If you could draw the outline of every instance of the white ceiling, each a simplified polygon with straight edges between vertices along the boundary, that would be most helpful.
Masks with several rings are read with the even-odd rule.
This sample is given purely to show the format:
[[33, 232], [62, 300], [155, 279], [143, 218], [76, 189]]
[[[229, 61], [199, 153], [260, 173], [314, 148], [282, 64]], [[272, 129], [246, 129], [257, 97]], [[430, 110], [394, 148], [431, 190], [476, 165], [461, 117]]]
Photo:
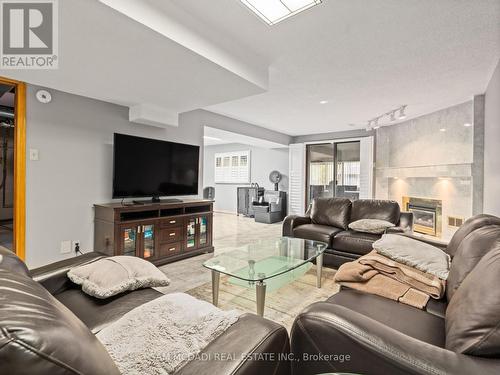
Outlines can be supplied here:
[[[197, 108], [203, 108], [291, 135], [297, 135], [347, 130], [365, 126], [368, 119], [406, 103], [410, 118], [468, 100], [475, 94], [483, 93], [500, 57], [500, 0], [324, 0], [322, 4], [271, 27], [266, 25], [237, 0], [99, 0], [60, 0], [60, 69], [53, 71], [0, 71], [0, 75], [128, 106], [146, 104], [161, 106], [175, 114]], [[328, 104], [318, 104], [322, 100], [328, 100]]]
[[[368, 119], [407, 103], [409, 118], [469, 100], [476, 94], [483, 93], [500, 57], [500, 0], [324, 0], [322, 4], [271, 27], [263, 23], [236, 0], [221, 0], [213, 1], [183, 0], [176, 3], [192, 15], [228, 35], [269, 62], [270, 75], [269, 92], [210, 107], [206, 109], [293, 135], [308, 134], [353, 129], [348, 124], [355, 123], [364, 127]], [[322, 100], [329, 100], [328, 104], [318, 104]]]
[[207, 146], [219, 145], [228, 144], [235, 144], [233, 143], [248, 145], [267, 149], [284, 148], [289, 147], [279, 143], [278, 143], [258, 138], [244, 135], [219, 129], [206, 126], [204, 128], [204, 145]]
[[[261, 92], [267, 78], [239, 63], [237, 53], [232, 61], [226, 62], [222, 53], [213, 47], [207, 57], [133, 20], [96, 0], [65, 0], [59, 2], [59, 70], [0, 70], [0, 75], [51, 88], [127, 106], [142, 104], [148, 104], [162, 107], [176, 114], [187, 111]], [[200, 40], [199, 45], [207, 49], [210, 45]], [[233, 63], [230, 71], [223, 63]], [[174, 24], [170, 22], [171, 30], [178, 30]], [[119, 0], [126, 4], [127, 0]]]

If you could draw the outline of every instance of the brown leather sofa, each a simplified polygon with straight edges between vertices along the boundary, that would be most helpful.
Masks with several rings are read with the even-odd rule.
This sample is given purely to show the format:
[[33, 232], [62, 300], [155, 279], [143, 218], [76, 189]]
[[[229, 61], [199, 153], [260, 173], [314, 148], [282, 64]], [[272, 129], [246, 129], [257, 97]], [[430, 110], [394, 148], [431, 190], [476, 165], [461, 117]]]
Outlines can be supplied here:
[[344, 288], [326, 301], [313, 304], [307, 308], [296, 318], [291, 333], [291, 345], [294, 356], [300, 358], [308, 357], [318, 361], [294, 361], [292, 365], [292, 375], [303, 375], [336, 372], [344, 372], [375, 375], [398, 374], [476, 374], [487, 375], [500, 374], [500, 218], [488, 215], [478, 215], [466, 221], [444, 250], [453, 257], [447, 284], [446, 296], [441, 300], [430, 303], [425, 311], [374, 295], [366, 294]]
[[[163, 295], [152, 289], [142, 289], [103, 300], [96, 299], [83, 293], [80, 288], [70, 282], [66, 276], [67, 271], [73, 266], [93, 261], [101, 257], [99, 253], [91, 253], [36, 269], [30, 272], [22, 261], [8, 250], [0, 249], [0, 374], [56, 375], [60, 374], [105, 375], [120, 374], [113, 361], [94, 334], [132, 309]], [[179, 370], [176, 375], [198, 374], [235, 374], [239, 375], [264, 374], [289, 375], [291, 365], [285, 360], [277, 361], [270, 357], [265, 357], [263, 353], [272, 353], [275, 357], [289, 352], [289, 338], [285, 328], [275, 323], [251, 314], [245, 314], [223, 334], [217, 338], [204, 349], [198, 359], [194, 359]], [[220, 360], [220, 353], [227, 356]]]
[[347, 226], [352, 222], [362, 219], [381, 219], [392, 223], [396, 226], [389, 229], [388, 232], [397, 233], [411, 233], [413, 225], [413, 214], [408, 212], [401, 212], [399, 204], [395, 201], [368, 199], [356, 200], [352, 202], [346, 198], [315, 198], [305, 216], [290, 215], [285, 218], [282, 231], [284, 236], [295, 237], [320, 241], [328, 243], [328, 247], [324, 254], [323, 265], [337, 268], [342, 264], [356, 259], [372, 251], [372, 243], [379, 239], [381, 235], [353, 231]]

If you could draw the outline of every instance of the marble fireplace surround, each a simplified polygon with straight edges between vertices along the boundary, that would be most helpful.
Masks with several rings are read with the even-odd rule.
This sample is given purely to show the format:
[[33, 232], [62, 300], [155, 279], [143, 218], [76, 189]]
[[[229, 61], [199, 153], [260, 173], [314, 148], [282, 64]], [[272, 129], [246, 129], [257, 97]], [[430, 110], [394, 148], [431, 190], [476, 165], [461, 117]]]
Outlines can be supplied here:
[[375, 198], [396, 200], [405, 211], [403, 197], [410, 197], [441, 201], [442, 217], [441, 233], [437, 233], [436, 238], [449, 241], [458, 227], [448, 225], [450, 217], [467, 218], [473, 215], [473, 187], [475, 166], [474, 162], [475, 126], [464, 126], [464, 124], [474, 124], [473, 101], [464, 103], [395, 125], [379, 128], [376, 135]]

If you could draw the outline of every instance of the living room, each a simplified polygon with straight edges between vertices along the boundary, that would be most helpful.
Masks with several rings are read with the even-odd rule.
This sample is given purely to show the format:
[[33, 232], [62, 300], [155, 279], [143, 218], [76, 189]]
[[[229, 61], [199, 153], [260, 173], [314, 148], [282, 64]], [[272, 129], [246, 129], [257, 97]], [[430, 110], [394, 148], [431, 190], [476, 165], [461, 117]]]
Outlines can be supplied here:
[[496, 374], [500, 372], [500, 293], [493, 288], [500, 275], [500, 5], [499, 0], [267, 0], [162, 1], [158, 0], [0, 0], [0, 161], [0, 373], [27, 374], [294, 374]]

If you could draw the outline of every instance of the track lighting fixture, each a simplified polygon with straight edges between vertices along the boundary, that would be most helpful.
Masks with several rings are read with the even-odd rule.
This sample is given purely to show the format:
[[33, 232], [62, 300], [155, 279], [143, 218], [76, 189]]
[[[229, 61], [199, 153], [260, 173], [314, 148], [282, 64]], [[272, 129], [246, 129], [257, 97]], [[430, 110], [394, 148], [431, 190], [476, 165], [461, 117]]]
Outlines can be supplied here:
[[[378, 129], [382, 126], [386, 126], [384, 124], [379, 123], [379, 121], [385, 119], [383, 118], [387, 116], [390, 120], [390, 122], [395, 122], [398, 118], [398, 120], [402, 120], [406, 118], [406, 114], [405, 112], [407, 105], [404, 105], [385, 113], [370, 120], [368, 122], [366, 130], [368, 131], [376, 129]], [[397, 118], [396, 117], [396, 113], [399, 112], [399, 114]]]

